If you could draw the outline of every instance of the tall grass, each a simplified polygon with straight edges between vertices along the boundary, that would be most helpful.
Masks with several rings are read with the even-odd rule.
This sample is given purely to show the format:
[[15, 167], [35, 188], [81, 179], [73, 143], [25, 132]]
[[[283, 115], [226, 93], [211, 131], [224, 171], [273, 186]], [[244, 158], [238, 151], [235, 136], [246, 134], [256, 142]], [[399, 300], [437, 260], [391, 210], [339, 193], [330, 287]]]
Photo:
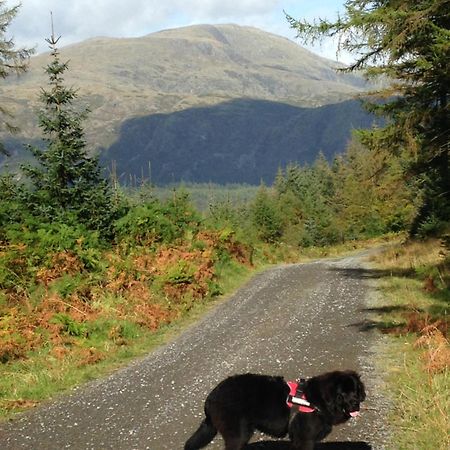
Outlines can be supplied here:
[[389, 395], [393, 398], [393, 407], [389, 415], [393, 430], [392, 442], [389, 448], [401, 450], [447, 450], [450, 446], [450, 422], [449, 418], [450, 410], [450, 372], [448, 368], [435, 372], [426, 369], [427, 362], [422, 350], [415, 346], [416, 338], [411, 336], [394, 339], [391, 343], [388, 361], [395, 361], [392, 366], [388, 368]]
[[390, 422], [393, 426], [391, 448], [400, 449], [435, 449], [442, 450], [450, 448], [450, 346], [448, 338], [450, 299], [450, 268], [448, 250], [439, 239], [425, 242], [413, 242], [392, 246], [374, 259], [377, 268], [383, 276], [380, 283], [382, 302], [378, 307], [379, 313], [377, 326], [384, 332], [391, 336], [385, 356], [387, 379], [393, 407], [390, 413]]

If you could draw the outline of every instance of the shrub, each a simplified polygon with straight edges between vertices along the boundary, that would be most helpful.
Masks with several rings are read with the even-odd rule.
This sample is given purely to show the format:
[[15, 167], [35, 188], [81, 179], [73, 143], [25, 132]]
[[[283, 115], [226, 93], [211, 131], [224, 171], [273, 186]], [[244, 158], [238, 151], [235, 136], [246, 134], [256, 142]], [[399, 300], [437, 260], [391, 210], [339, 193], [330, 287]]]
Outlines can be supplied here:
[[157, 243], [161, 243], [170, 244], [186, 235], [190, 231], [192, 232], [197, 230], [199, 225], [200, 219], [197, 213], [189, 202], [187, 194], [182, 194], [178, 195], [174, 194], [174, 198], [164, 204], [155, 199], [148, 203], [131, 208], [125, 216], [117, 220], [114, 225], [115, 229], [116, 239], [118, 242], [122, 241], [128, 244], [145, 245], [151, 245]]
[[103, 271], [102, 254], [106, 244], [100, 239], [98, 231], [91, 231], [81, 224], [55, 222], [53, 223], [42, 223], [37, 219], [29, 218], [22, 224], [9, 225], [5, 231], [6, 244], [0, 255], [0, 289], [12, 289], [16, 292], [23, 291], [31, 288], [38, 279], [44, 282], [57, 278], [66, 273], [74, 274], [82, 271], [93, 272]]
[[144, 245], [152, 244], [160, 242], [171, 243], [177, 236], [177, 228], [165, 215], [161, 205], [156, 199], [153, 202], [131, 208], [125, 216], [117, 220], [114, 225], [115, 229], [115, 234], [117, 242], [124, 242], [129, 244]]
[[87, 336], [88, 329], [86, 324], [78, 322], [73, 319], [68, 315], [64, 313], [56, 313], [53, 317], [50, 322], [61, 326], [61, 331], [71, 336], [82, 337]]
[[276, 205], [275, 199], [269, 195], [266, 188], [261, 187], [257, 195], [252, 208], [253, 223], [257, 229], [259, 238], [265, 242], [274, 242], [278, 241], [282, 234], [283, 223], [281, 214]]

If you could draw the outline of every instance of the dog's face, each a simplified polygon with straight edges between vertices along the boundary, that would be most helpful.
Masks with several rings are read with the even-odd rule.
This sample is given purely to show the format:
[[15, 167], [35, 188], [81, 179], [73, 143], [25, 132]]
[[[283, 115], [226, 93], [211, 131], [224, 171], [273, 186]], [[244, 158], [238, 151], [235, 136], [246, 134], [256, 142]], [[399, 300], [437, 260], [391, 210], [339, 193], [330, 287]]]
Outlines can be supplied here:
[[359, 414], [360, 407], [360, 403], [364, 401], [366, 396], [364, 385], [360, 379], [359, 375], [353, 371], [338, 371], [324, 374], [319, 385], [324, 408], [332, 417], [333, 424], [337, 424], [342, 423]]
[[342, 411], [343, 416], [347, 419], [358, 415], [360, 410], [360, 403], [364, 401], [366, 396], [364, 386], [358, 374], [350, 372], [342, 375], [336, 386], [336, 408]]

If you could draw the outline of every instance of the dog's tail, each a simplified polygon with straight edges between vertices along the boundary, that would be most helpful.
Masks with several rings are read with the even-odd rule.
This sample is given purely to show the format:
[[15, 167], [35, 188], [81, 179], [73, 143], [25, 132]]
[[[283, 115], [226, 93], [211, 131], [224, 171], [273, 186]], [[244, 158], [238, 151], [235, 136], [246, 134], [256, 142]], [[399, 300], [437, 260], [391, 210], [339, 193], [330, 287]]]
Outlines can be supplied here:
[[210, 420], [208, 416], [202, 421], [199, 427], [194, 433], [187, 441], [184, 446], [184, 450], [197, 450], [202, 448], [209, 444], [213, 440], [217, 433], [217, 429], [213, 425]]

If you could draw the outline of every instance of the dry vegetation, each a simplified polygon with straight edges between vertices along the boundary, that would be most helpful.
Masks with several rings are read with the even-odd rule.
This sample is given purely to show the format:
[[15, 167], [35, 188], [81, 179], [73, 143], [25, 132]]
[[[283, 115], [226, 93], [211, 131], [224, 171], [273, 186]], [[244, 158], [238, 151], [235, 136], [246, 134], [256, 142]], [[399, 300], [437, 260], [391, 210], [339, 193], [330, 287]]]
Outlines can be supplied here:
[[385, 303], [377, 308], [380, 314], [377, 326], [392, 337], [386, 357], [390, 364], [387, 368], [389, 391], [393, 401], [393, 410], [391, 414], [394, 435], [392, 441], [397, 449], [446, 449], [450, 447], [450, 440], [448, 432], [450, 428], [450, 363], [449, 322], [448, 311], [450, 304], [450, 263], [448, 243], [445, 239], [422, 242], [411, 242], [393, 246], [375, 259], [376, 266], [385, 273], [381, 285]]
[[[251, 253], [248, 247], [236, 241], [231, 234], [227, 235], [212, 231], [200, 231], [191, 243], [167, 246], [162, 245], [150, 251], [146, 246], [129, 249], [119, 247], [105, 251], [101, 257], [103, 267], [101, 271], [89, 272], [81, 258], [71, 251], [54, 252], [47, 264], [35, 269], [29, 285], [16, 285], [2, 291], [0, 299], [0, 408], [5, 414], [32, 406], [50, 394], [76, 383], [93, 372], [91, 368], [102, 362], [110, 365], [125, 356], [133, 356], [141, 345], [149, 349], [149, 342], [167, 325], [187, 315], [186, 313], [222, 293], [222, 272], [233, 270], [238, 273], [244, 273], [252, 266]], [[25, 245], [13, 248], [2, 246], [3, 257], [11, 251], [15, 254], [3, 270], [14, 268], [15, 272], [24, 275], [30, 262]], [[78, 379], [68, 372], [78, 371]], [[30, 389], [30, 378], [34, 379], [34, 387]]]

